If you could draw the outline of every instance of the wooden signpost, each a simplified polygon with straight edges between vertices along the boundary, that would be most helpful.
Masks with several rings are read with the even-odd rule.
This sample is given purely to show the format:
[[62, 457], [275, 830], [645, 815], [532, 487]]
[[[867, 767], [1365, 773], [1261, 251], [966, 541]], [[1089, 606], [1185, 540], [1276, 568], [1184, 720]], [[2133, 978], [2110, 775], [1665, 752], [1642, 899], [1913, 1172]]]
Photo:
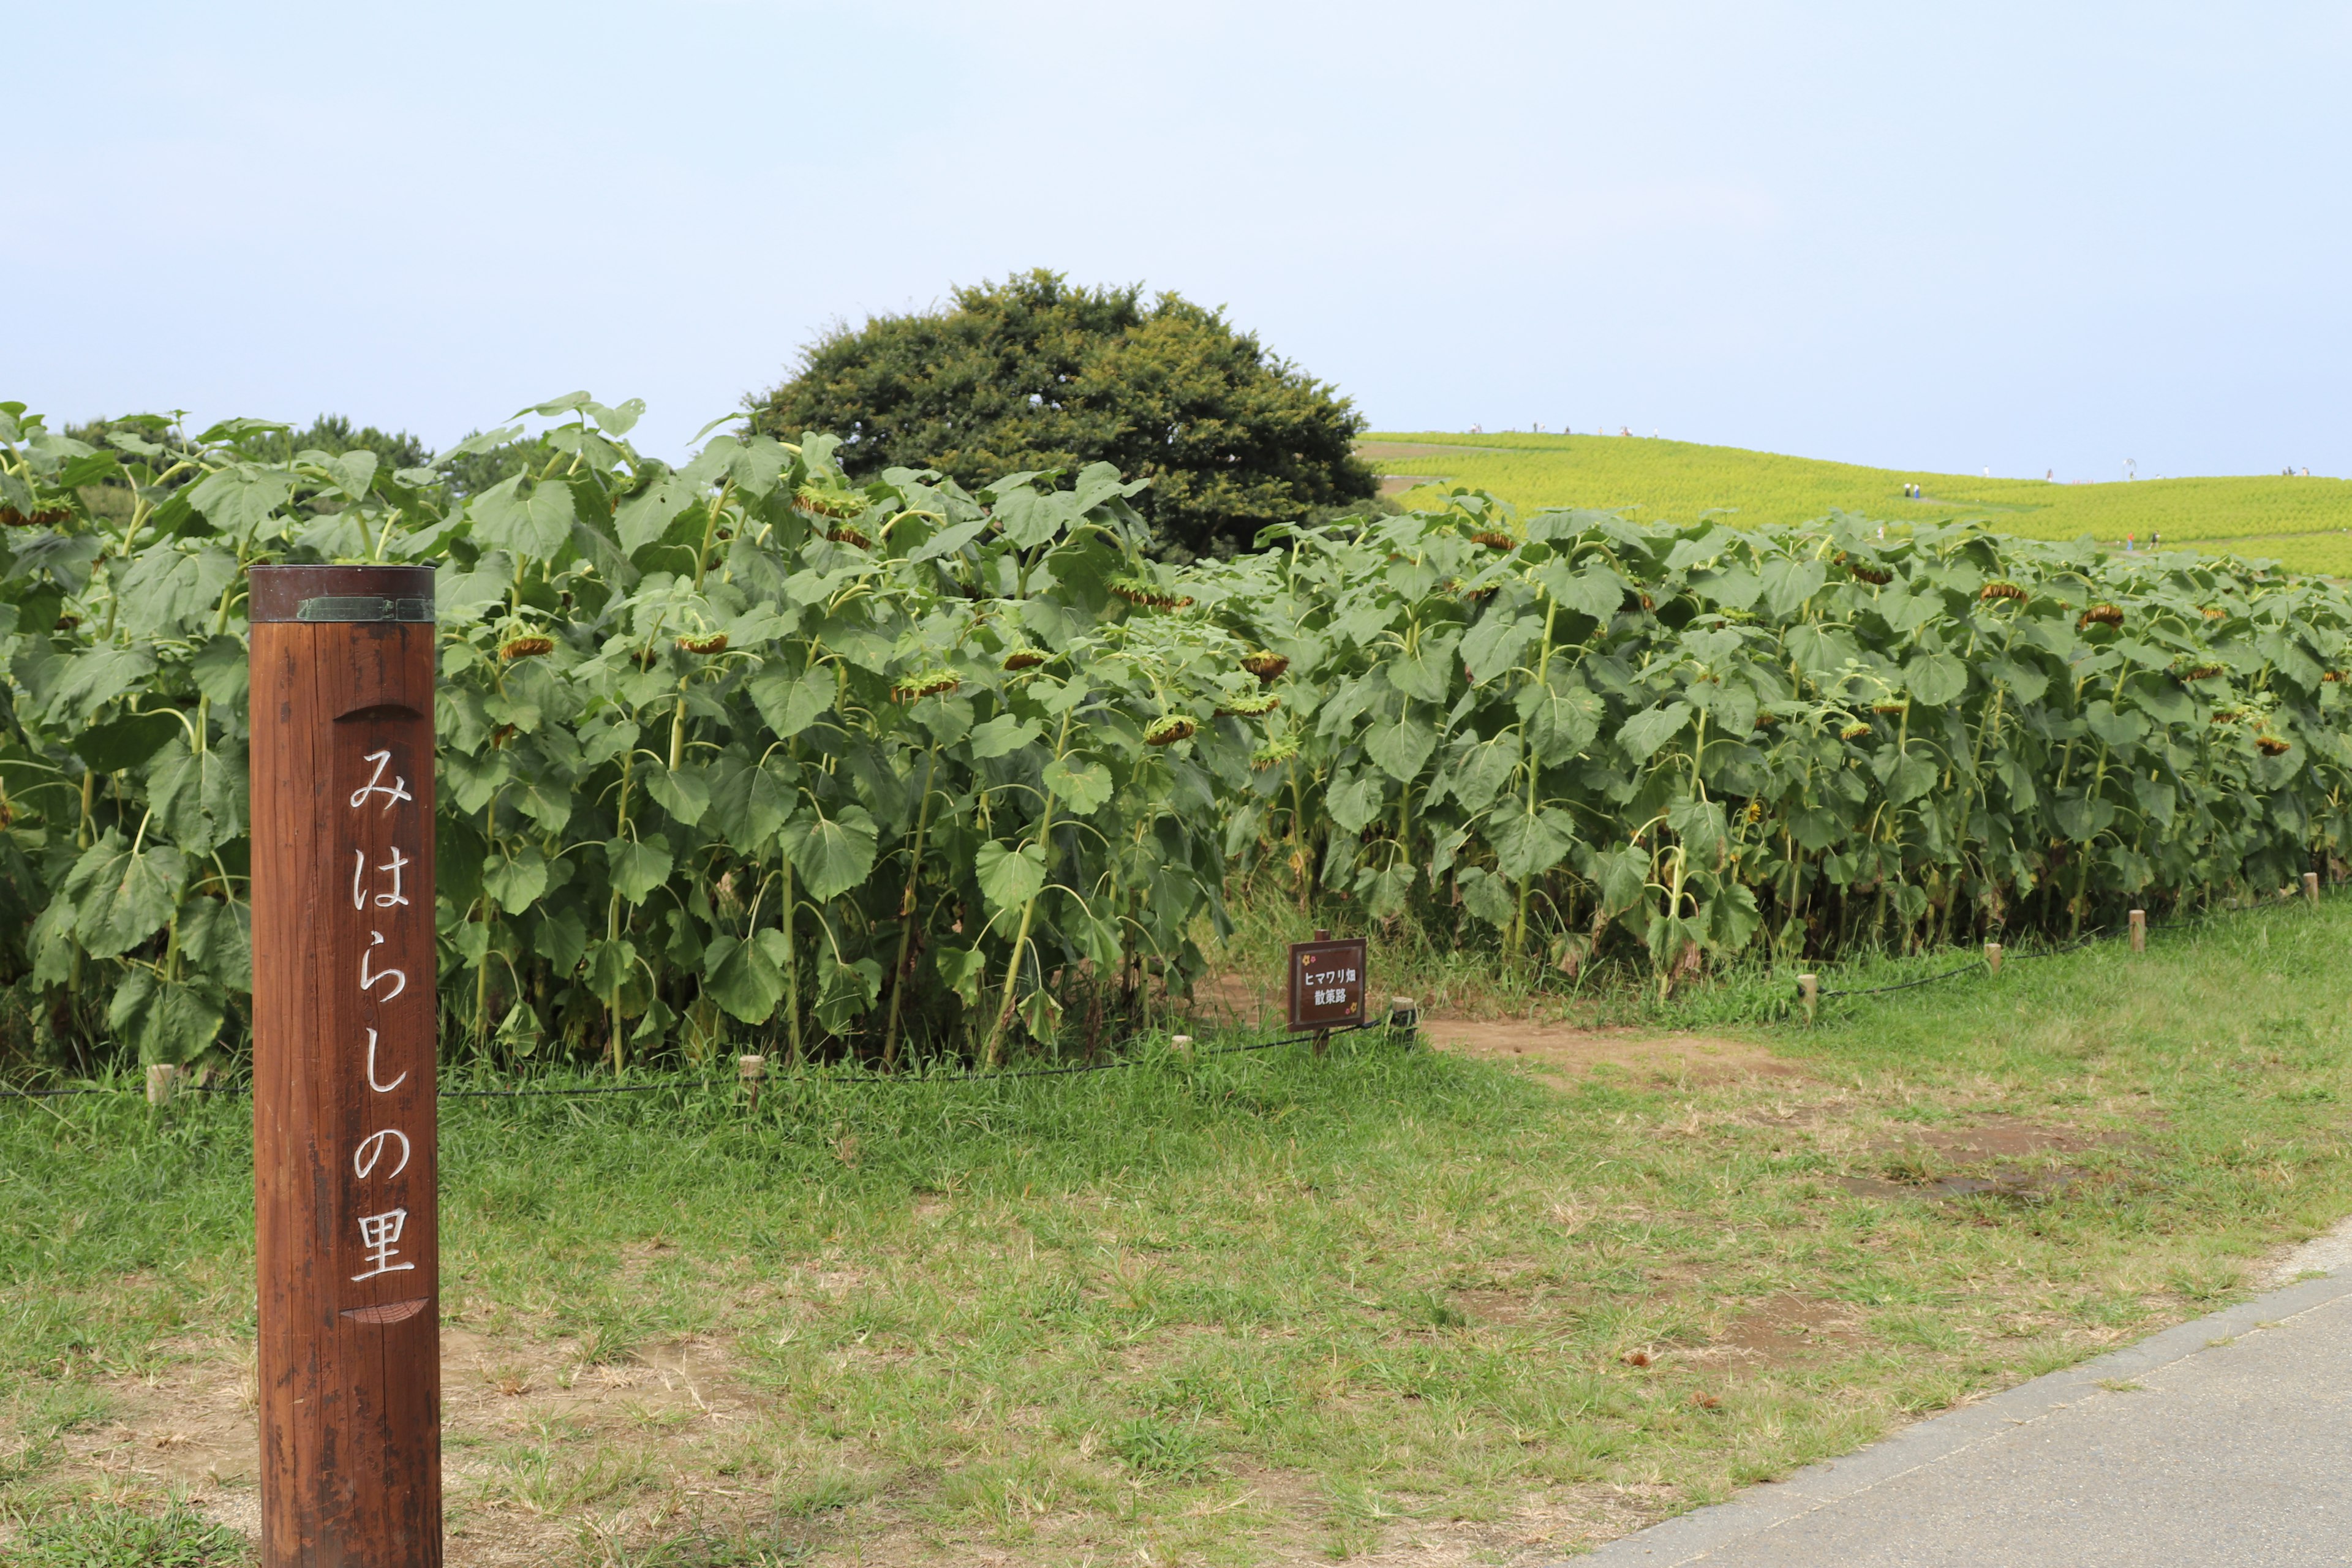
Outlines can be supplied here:
[[263, 1562], [267, 1568], [437, 1568], [442, 1562], [436, 1191], [433, 570], [417, 566], [256, 566], [251, 572], [251, 777], [255, 1132]]
[[1314, 1032], [1318, 1052], [1324, 1049], [1332, 1028], [1360, 1026], [1365, 1020], [1367, 942], [1363, 939], [1330, 940], [1328, 931], [1317, 930], [1314, 941], [1289, 945], [1286, 988], [1288, 1027], [1295, 1033]]

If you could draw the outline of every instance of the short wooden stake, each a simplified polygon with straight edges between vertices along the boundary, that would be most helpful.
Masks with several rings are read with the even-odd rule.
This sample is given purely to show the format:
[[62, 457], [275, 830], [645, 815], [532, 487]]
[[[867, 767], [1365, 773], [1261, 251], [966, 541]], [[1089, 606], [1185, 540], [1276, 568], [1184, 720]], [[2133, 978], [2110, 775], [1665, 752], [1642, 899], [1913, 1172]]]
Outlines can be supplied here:
[[744, 1055], [738, 1058], [739, 1079], [748, 1088], [751, 1109], [756, 1112], [762, 1080], [765, 1075], [766, 1058], [761, 1055]]
[[1391, 1035], [1402, 1033], [1407, 1045], [1412, 1046], [1417, 1038], [1418, 1029], [1417, 1001], [1411, 996], [1392, 996], [1389, 1019], [1389, 1025]]
[[2303, 878], [2304, 889], [2308, 904], [2315, 909], [2318, 907], [2320, 893], [2320, 879], [2317, 872], [2305, 872]]
[[1805, 973], [1798, 977], [1801, 997], [1808, 1024], [1812, 1023], [1815, 1019], [1819, 991], [1818, 975]]
[[2136, 953], [2145, 952], [2146, 947], [2146, 915], [2143, 910], [2135, 909], [2129, 911], [2130, 940], [2132, 951]]
[[2000, 973], [2003, 951], [2002, 943], [1989, 942], [1984, 944], [1985, 960], [1990, 974], [1997, 976]]
[[1193, 1037], [1187, 1034], [1175, 1034], [1171, 1037], [1171, 1047], [1177, 1054], [1189, 1058], [1193, 1054]]
[[151, 1107], [163, 1107], [174, 1097], [183, 1070], [176, 1066], [165, 1064], [151, 1064], [145, 1068], [145, 1097]]

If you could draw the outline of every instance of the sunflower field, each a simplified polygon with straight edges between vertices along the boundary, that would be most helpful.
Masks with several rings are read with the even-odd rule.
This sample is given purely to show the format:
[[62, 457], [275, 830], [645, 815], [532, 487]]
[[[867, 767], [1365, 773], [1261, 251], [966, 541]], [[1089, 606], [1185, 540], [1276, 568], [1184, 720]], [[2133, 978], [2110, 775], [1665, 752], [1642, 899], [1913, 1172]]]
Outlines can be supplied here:
[[436, 566], [441, 647], [438, 890], [443, 1040], [450, 1057], [496, 1066], [765, 1052], [896, 1066], [1102, 1049], [1202, 974], [1233, 888], [1290, 900], [1331, 925], [1403, 921], [1570, 984], [1599, 959], [1642, 966], [1663, 987], [1732, 962], [2077, 927], [2123, 902], [2191, 902], [2332, 867], [2346, 826], [2347, 598], [2327, 583], [2212, 556], [2126, 554], [1996, 537], [1972, 526], [1662, 526], [1575, 510], [1525, 518], [1475, 492], [1419, 513], [1276, 532], [1261, 552], [1177, 569], [1152, 562], [1129, 486], [1109, 468], [1009, 475], [977, 491], [906, 468], [852, 485], [829, 438], [718, 434], [679, 468], [645, 458], [626, 439], [642, 408], [572, 395], [526, 411], [553, 423], [533, 468], [467, 492], [451, 467], [516, 435], [495, 430], [417, 468], [386, 469], [366, 452], [283, 451], [283, 426], [233, 420], [191, 437], [164, 419], [120, 420], [85, 442], [0, 403], [0, 641], [7, 670], [0, 789], [0, 1039], [58, 1067], [236, 1058], [247, 1015], [245, 568], [259, 561], [395, 561]]

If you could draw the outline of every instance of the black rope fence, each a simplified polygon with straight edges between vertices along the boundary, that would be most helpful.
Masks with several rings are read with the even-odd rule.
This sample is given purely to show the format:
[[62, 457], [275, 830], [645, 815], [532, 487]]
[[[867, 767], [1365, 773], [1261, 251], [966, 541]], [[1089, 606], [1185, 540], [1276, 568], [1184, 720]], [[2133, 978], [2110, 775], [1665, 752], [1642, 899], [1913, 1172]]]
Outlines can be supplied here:
[[[2285, 907], [2307, 898], [2303, 890], [2288, 889], [2273, 900], [2253, 899], [2241, 906], [2209, 910], [2146, 925], [2147, 933], [2180, 931], [2214, 922], [2220, 920]], [[1817, 1000], [1883, 994], [1936, 984], [1990, 967], [1990, 959], [1979, 957], [1945, 972], [1882, 986], [1817, 990]], [[2060, 956], [2079, 951], [2116, 934], [2111, 928], [2100, 928], [2054, 948], [2003, 953], [2003, 963]]]
[[[1990, 960], [1980, 957], [1943, 973], [1882, 986], [1819, 991], [1816, 995], [1822, 999], [1888, 994], [1924, 986], [1990, 967]], [[2099, 930], [2058, 947], [2036, 952], [2004, 952], [2004, 962], [2053, 957], [2082, 950], [2108, 933]]]
[[[436, 1097], [445, 1100], [583, 1097], [656, 1092], [666, 1089], [737, 1087], [772, 1082], [784, 1085], [821, 1082], [845, 1088], [897, 1088], [1083, 1075], [1133, 1068], [1171, 1056], [1129, 1056], [1096, 1062], [1044, 1068], [901, 1075], [803, 1072], [772, 1079], [696, 1076], [621, 1084], [540, 1089], [439, 1089]], [[1940, 973], [1879, 986], [1816, 990], [1815, 1000], [1881, 995], [1937, 984], [1991, 967], [1987, 958], [1979, 957]], [[2251, 900], [2243, 906], [2207, 910], [2146, 927], [2148, 931], [2176, 931], [2285, 904], [2291, 900], [2284, 893], [2278, 900]], [[36, 1089], [0, 1087], [0, 1099], [35, 1100], [142, 1092], [137, 1086], [91, 1086]], [[1317, 1039], [1316, 1034], [1295, 1034], [1260, 1042], [1189, 1052], [1174, 1059], [1194, 1059], [1257, 1052]], [[2058, 957], [2083, 950], [2116, 933], [2104, 927], [2053, 949], [2003, 953], [2004, 963]], [[1412, 1031], [1418, 1026], [1414, 1013], [1400, 1010], [1378, 1019], [1324, 1032], [1329, 1036], [1377, 1029]], [[173, 1092], [246, 1094], [247, 1085], [193, 1084], [176, 1087]]]
[[[436, 1095], [440, 1100], [559, 1098], [647, 1093], [670, 1089], [826, 1084], [845, 1088], [900, 1088], [1080, 1075], [1124, 1069], [1153, 1062], [1184, 1061], [1265, 1051], [1287, 1045], [1311, 1043], [1319, 1037], [1377, 1030], [1412, 1034], [1417, 1030], [1417, 1014], [1409, 1010], [1397, 1010], [1380, 1018], [1318, 1033], [1286, 1035], [1265, 1041], [1191, 1051], [1123, 1057], [1095, 1062], [1044, 1068], [967, 1071], [947, 1074], [848, 1074], [821, 1071], [754, 1078], [711, 1076], [676, 1077], [630, 1084], [484, 1089], [440, 1089]], [[0, 1098], [36, 1099], [143, 1093], [137, 1085], [31, 1089], [0, 1087]], [[176, 1086], [172, 1093], [248, 1094], [249, 1084], [191, 1084]]]

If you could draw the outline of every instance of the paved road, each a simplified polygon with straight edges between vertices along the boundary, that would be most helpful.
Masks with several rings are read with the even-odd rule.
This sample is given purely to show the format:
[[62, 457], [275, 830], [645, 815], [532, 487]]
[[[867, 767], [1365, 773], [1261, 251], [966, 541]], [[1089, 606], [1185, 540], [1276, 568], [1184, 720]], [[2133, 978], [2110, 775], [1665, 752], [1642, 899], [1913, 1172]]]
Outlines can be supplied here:
[[2352, 1268], [2340, 1268], [1906, 1429], [1855, 1454], [1610, 1543], [1579, 1563], [1623, 1568], [1702, 1563], [1713, 1568], [2287, 1568], [2352, 1563]]

